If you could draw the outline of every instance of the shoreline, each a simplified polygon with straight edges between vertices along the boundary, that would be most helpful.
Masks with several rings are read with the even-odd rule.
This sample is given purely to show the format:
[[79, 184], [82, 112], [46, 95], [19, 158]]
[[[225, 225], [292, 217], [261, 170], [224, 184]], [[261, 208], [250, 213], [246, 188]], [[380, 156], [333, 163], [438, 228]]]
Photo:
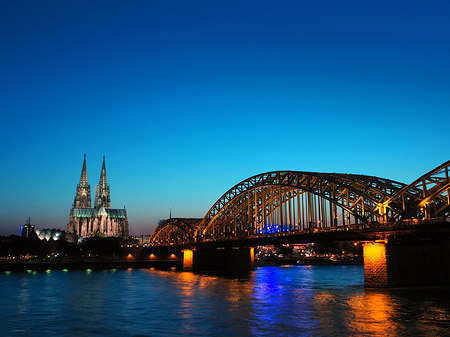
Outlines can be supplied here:
[[[71, 261], [0, 261], [0, 272], [5, 271], [26, 271], [30, 270], [35, 271], [74, 269], [79, 270], [91, 269], [91, 270], [114, 269], [142, 268], [144, 269], [149, 268], [164, 269], [169, 270], [174, 268], [181, 271], [183, 267], [183, 261], [179, 259], [161, 260], [136, 260], [132, 261], [126, 260], [81, 260]], [[289, 265], [363, 265], [363, 258], [330, 260], [329, 258], [309, 258], [305, 259], [291, 258], [284, 258], [286, 259], [255, 260], [254, 267], [278, 266]]]
[[111, 269], [145, 268], [169, 269], [174, 268], [178, 269], [182, 267], [183, 262], [180, 260], [162, 260], [154, 261], [150, 260], [138, 261], [114, 260], [108, 260], [100, 261], [57, 261], [47, 262], [43, 261], [37, 262], [25, 262], [20, 261], [8, 262], [0, 262], [0, 271], [25, 271], [30, 270], [35, 271], [54, 270], [75, 269], [81, 270], [90, 269], [94, 270]]

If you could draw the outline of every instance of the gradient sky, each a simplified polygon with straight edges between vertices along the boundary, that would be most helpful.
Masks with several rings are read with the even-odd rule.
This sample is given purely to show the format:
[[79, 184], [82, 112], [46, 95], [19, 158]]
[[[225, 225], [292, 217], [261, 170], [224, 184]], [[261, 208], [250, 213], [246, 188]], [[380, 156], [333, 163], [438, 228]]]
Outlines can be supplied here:
[[87, 155], [88, 178], [93, 193], [100, 177], [102, 156], [106, 155], [107, 174], [113, 208], [127, 207], [131, 234], [151, 234], [159, 219], [168, 218], [170, 206], [174, 217], [203, 217], [218, 198], [235, 184], [255, 174], [273, 170], [290, 170], [368, 174], [409, 183], [450, 158], [450, 1], [353, 1], [349, 0], [241, 1], [25, 1], [5, 0], [0, 2], [0, 108], [1, 114], [0, 235], [16, 234], [29, 216], [37, 228], [66, 228], [82, 168], [83, 154]]

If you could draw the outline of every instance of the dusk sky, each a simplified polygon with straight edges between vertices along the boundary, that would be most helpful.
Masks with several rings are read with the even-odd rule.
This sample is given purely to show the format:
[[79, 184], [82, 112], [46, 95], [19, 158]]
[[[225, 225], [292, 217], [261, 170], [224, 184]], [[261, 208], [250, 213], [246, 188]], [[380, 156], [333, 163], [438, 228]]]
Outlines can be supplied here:
[[127, 208], [131, 234], [151, 234], [159, 219], [168, 218], [170, 206], [174, 217], [202, 217], [221, 195], [234, 185], [255, 174], [275, 170], [352, 173], [378, 176], [409, 183], [450, 158], [450, 1], [354, 1], [348, 0], [240, 1], [0, 1], [0, 110], [2, 115], [0, 182], [0, 235], [19, 234], [19, 228], [29, 216], [36, 228], [66, 228], [82, 169], [83, 155], [87, 155], [87, 171], [92, 194], [99, 181], [103, 155], [105, 155], [112, 208]]

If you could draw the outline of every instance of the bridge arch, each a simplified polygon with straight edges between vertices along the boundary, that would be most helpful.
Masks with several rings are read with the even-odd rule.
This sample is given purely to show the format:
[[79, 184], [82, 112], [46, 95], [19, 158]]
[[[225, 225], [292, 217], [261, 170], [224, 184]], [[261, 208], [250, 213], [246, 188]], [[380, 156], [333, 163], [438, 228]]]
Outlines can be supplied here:
[[[384, 222], [391, 217], [399, 216], [396, 209], [383, 207], [386, 201], [406, 185], [402, 183], [378, 177], [361, 175], [291, 171], [274, 171], [253, 176], [241, 182], [234, 186], [218, 199], [208, 212], [197, 229], [196, 236], [202, 238], [215, 238], [242, 235], [261, 234], [265, 232], [307, 229], [330, 227], [347, 226], [351, 224], [367, 224], [371, 222]], [[341, 210], [342, 220], [338, 216], [338, 210]], [[307, 213], [302, 215], [302, 220], [299, 212]]]
[[411, 219], [450, 218], [450, 179], [449, 175], [450, 167], [450, 162], [449, 160], [423, 175], [409, 185], [406, 185], [389, 198], [385, 203], [390, 208], [401, 210], [403, 219]]
[[152, 234], [149, 240], [150, 243], [156, 243], [163, 242], [167, 244], [173, 243], [186, 242], [193, 238], [194, 233], [198, 226], [202, 220], [201, 218], [171, 218], [165, 220], [159, 224]]
[[202, 219], [179, 218], [167, 219], [156, 228], [151, 237], [150, 241], [156, 244], [161, 243], [165, 244], [187, 242], [194, 240], [224, 239], [290, 231], [323, 231], [346, 230], [354, 226], [358, 229], [368, 229], [379, 224], [391, 224], [410, 219], [418, 220], [436, 218], [450, 220], [450, 161], [447, 161], [419, 178], [409, 185], [388, 179], [372, 176], [349, 174], [307, 172], [299, 171], [276, 171], [259, 174], [244, 180], [234, 186], [219, 198]]

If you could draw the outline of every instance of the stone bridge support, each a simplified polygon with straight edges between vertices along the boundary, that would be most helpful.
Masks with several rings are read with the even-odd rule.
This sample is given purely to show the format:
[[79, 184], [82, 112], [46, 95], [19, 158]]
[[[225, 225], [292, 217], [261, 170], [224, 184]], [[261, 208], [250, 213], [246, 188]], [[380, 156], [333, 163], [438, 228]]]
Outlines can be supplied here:
[[197, 248], [193, 250], [183, 250], [183, 270], [188, 271], [219, 273], [238, 273], [247, 272], [254, 269], [254, 248], [240, 247], [229, 247], [225, 248]]
[[446, 239], [442, 240], [438, 239], [423, 240], [417, 239], [391, 242], [368, 242], [363, 244], [364, 260], [364, 286], [368, 288], [381, 287], [427, 286], [437, 285], [450, 284], [450, 240]]

